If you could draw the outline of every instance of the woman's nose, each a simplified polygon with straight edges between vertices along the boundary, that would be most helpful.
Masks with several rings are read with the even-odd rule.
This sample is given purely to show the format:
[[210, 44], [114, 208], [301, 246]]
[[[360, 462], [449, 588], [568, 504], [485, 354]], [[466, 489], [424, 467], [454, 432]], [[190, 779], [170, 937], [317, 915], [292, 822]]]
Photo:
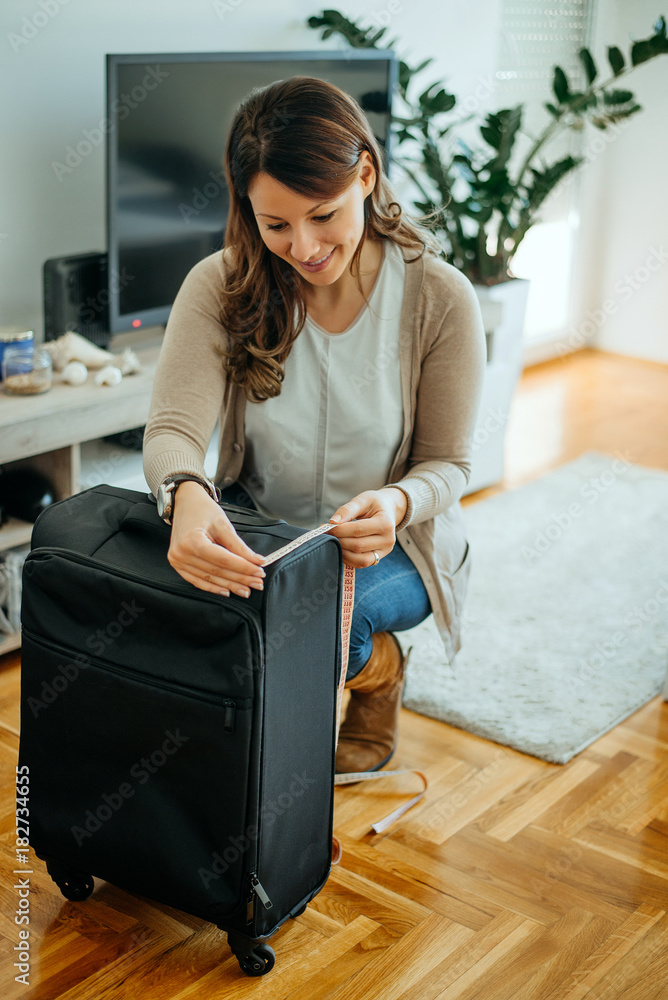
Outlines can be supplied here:
[[301, 262], [306, 262], [313, 258], [316, 259], [320, 249], [320, 243], [306, 232], [300, 232], [294, 231], [291, 246], [291, 254], [293, 258]]

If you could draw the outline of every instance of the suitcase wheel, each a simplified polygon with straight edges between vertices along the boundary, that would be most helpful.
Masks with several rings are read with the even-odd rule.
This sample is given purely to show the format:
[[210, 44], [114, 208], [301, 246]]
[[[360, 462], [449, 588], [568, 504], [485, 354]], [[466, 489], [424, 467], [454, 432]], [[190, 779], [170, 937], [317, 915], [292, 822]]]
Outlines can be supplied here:
[[94, 887], [94, 878], [67, 865], [52, 859], [45, 859], [48, 873], [66, 899], [77, 902], [86, 900], [92, 894]]
[[89, 898], [93, 891], [94, 887], [94, 879], [89, 876], [84, 878], [76, 878], [63, 881], [57, 883], [58, 887], [65, 898], [71, 901], [83, 901]]
[[275, 953], [269, 945], [237, 933], [230, 932], [228, 936], [228, 943], [237, 960], [242, 971], [247, 975], [253, 977], [262, 976], [268, 973], [275, 965]]
[[293, 914], [293, 919], [295, 919], [300, 916], [305, 912], [307, 908], [307, 904], [304, 904], [297, 912]]

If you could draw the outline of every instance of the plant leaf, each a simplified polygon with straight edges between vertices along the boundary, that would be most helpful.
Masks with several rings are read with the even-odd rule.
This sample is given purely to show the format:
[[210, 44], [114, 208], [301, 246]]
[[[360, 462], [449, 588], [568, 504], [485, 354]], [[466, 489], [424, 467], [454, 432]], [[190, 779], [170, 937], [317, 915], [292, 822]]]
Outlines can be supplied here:
[[498, 149], [500, 142], [500, 136], [495, 129], [488, 126], [480, 126], [480, 132], [484, 140], [495, 149]]
[[634, 104], [630, 108], [620, 109], [616, 109], [608, 113], [606, 117], [609, 122], [615, 122], [622, 119], [627, 118], [639, 111], [642, 110], [642, 106], [638, 104]]
[[598, 98], [594, 91], [583, 93], [578, 92], [569, 94], [568, 104], [571, 110], [577, 114], [581, 114], [589, 108], [598, 106]]
[[506, 110], [488, 114], [485, 120], [485, 124], [480, 127], [481, 134], [487, 143], [497, 150], [500, 148], [502, 141], [505, 124], [505, 117], [510, 113], [507, 108]]
[[658, 32], [649, 41], [649, 43], [653, 56], [668, 52], [668, 39], [664, 33]]
[[446, 92], [444, 88], [442, 88], [434, 94], [429, 93], [436, 87], [439, 86], [438, 82], [430, 85], [418, 98], [420, 107], [426, 115], [432, 115], [449, 111], [455, 106], [456, 102], [455, 96]]
[[405, 118], [398, 116], [393, 116], [392, 120], [397, 123], [406, 127], [413, 126], [420, 124], [423, 120], [422, 116], [418, 117], [410, 118]]
[[619, 90], [605, 91], [603, 95], [605, 105], [618, 105], [627, 103], [635, 98], [634, 97], [633, 93], [627, 90], [617, 89]]
[[553, 116], [558, 117], [562, 114], [561, 113], [558, 108], [554, 105], [548, 102], [544, 104], [545, 107]]
[[434, 57], [429, 57], [417, 66], [412, 72], [415, 74], [423, 70], [429, 64], [434, 61]]
[[439, 151], [433, 142], [428, 140], [423, 146], [421, 152], [426, 173], [435, 184], [443, 197], [447, 197], [450, 185], [447, 170], [444, 166], [440, 157]]
[[368, 38], [368, 43], [370, 47], [374, 47], [379, 39], [384, 35], [386, 31], [386, 27], [382, 27], [378, 32], [369, 39]]
[[413, 72], [403, 60], [400, 60], [398, 70], [398, 81], [400, 89], [405, 93], [407, 87], [413, 74]]
[[634, 67], [652, 58], [655, 53], [652, 50], [651, 44], [650, 40], [642, 40], [634, 43], [631, 49], [631, 62]]
[[619, 48], [615, 46], [608, 47], [608, 60], [615, 76], [619, 75], [623, 70], [625, 66], [625, 59], [623, 54]]
[[533, 213], [536, 211], [554, 187], [570, 172], [578, 166], [583, 158], [575, 158], [569, 155], [547, 167], [543, 172], [531, 167], [534, 178], [532, 185], [527, 190], [528, 209]]
[[570, 94], [570, 90], [568, 80], [564, 71], [560, 66], [555, 66], [554, 70], [553, 89], [558, 102], [562, 105], [568, 101]]
[[307, 19], [308, 25], [313, 28], [321, 27], [327, 25], [339, 24], [342, 20], [342, 16], [339, 12], [332, 10], [324, 10], [322, 16], [312, 16]]
[[499, 143], [495, 147], [498, 151], [496, 156], [487, 166], [490, 171], [498, 171], [505, 167], [511, 155], [516, 137], [521, 126], [523, 106], [519, 105], [514, 108], [501, 110], [494, 115], [489, 117], [494, 119], [499, 131]]
[[552, 164], [543, 171], [530, 168], [534, 176], [533, 182], [527, 189], [522, 209], [513, 236], [515, 247], [511, 254], [512, 255], [530, 227], [534, 224], [537, 211], [551, 190], [569, 173], [582, 162], [582, 157], [576, 158], [569, 156]]
[[588, 82], [591, 85], [598, 75], [597, 67], [589, 49], [585, 47], [579, 50], [579, 55], [584, 67]]

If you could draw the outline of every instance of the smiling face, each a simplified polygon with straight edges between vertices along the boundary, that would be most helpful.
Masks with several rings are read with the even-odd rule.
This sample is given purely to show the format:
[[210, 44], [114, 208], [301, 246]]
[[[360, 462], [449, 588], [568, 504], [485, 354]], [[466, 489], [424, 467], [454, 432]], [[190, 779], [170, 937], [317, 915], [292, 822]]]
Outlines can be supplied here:
[[257, 173], [248, 189], [248, 194], [256, 219], [261, 238], [270, 251], [291, 265], [306, 280], [314, 285], [328, 285], [337, 281], [348, 267], [364, 231], [364, 200], [373, 189], [377, 176], [370, 154], [363, 149], [358, 166], [358, 174], [352, 184], [340, 194], [330, 199], [301, 195], [264, 172]]

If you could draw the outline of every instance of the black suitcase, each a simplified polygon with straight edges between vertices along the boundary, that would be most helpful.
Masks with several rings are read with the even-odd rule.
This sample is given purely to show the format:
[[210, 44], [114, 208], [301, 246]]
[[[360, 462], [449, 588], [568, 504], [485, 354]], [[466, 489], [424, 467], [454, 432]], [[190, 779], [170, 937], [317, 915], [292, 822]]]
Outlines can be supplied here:
[[[216, 596], [187, 583], [167, 562], [170, 528], [160, 520], [152, 494], [101, 485], [49, 506], [36, 521], [23, 571], [20, 770], [30, 787], [30, 843], [67, 899], [85, 900], [93, 890], [93, 876], [203, 918], [227, 932], [229, 944], [247, 975], [263, 975], [274, 965], [274, 953], [265, 941], [289, 918], [297, 916], [324, 885], [331, 868], [337, 686], [343, 663], [341, 630], [344, 569], [340, 542], [328, 532], [315, 536], [266, 567], [264, 591], [251, 590], [250, 598]], [[251, 548], [267, 556], [305, 533], [303, 529], [244, 508], [222, 504], [238, 533]]]

